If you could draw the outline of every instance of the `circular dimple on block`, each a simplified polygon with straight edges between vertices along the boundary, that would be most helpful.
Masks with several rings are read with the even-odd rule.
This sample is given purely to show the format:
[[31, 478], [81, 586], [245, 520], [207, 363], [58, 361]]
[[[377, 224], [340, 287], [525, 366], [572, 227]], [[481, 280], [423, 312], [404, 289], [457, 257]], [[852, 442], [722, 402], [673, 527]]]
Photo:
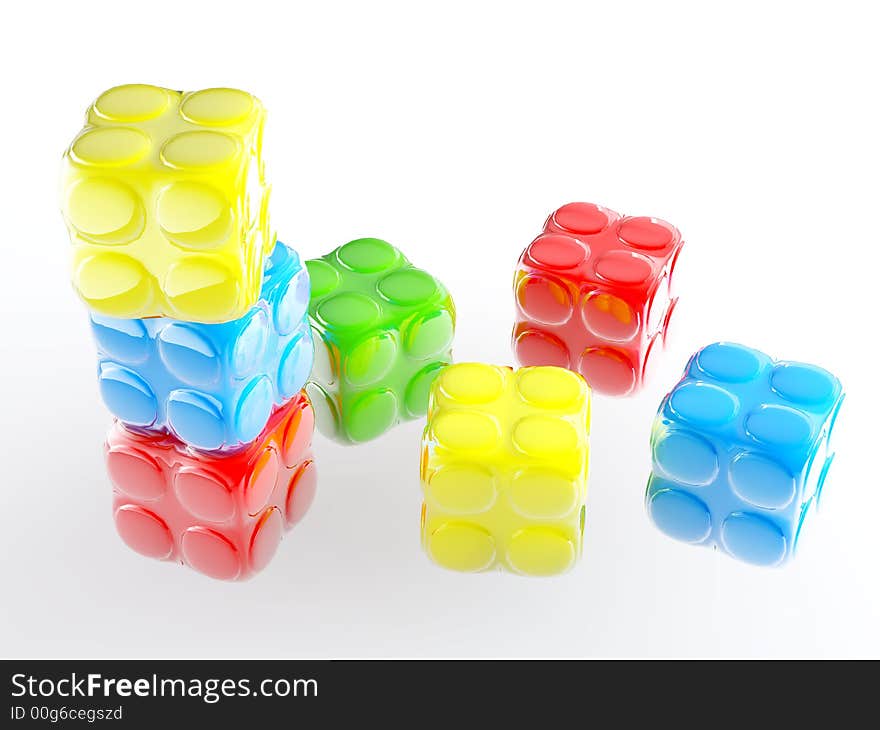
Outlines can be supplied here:
[[318, 306], [316, 313], [318, 318], [329, 328], [342, 329], [355, 329], [368, 327], [379, 319], [380, 313], [378, 305], [371, 299], [365, 295], [357, 292], [342, 292], [322, 301]]
[[496, 448], [501, 436], [498, 424], [491, 416], [482, 413], [469, 411], [442, 411], [433, 419], [432, 430], [438, 445], [453, 451], [490, 451]]
[[158, 516], [143, 508], [135, 505], [123, 505], [116, 510], [115, 517], [116, 530], [124, 542], [133, 550], [147, 557], [158, 559], [165, 559], [171, 556], [173, 548], [173, 540], [171, 534], [166, 525]]
[[317, 259], [305, 261], [305, 265], [308, 272], [311, 289], [311, 297], [315, 300], [326, 295], [338, 286], [340, 279], [338, 271], [332, 266], [323, 260]]
[[72, 188], [68, 196], [66, 209], [69, 221], [82, 237], [98, 243], [109, 244], [121, 244], [130, 242], [141, 236], [145, 223], [145, 212], [139, 196], [128, 186], [117, 181], [99, 178], [82, 180]]
[[685, 420], [698, 426], [719, 426], [727, 423], [734, 419], [739, 409], [738, 401], [731, 393], [717, 386], [705, 383], [687, 382], [673, 389], [669, 402], [670, 406], [675, 413]]
[[191, 390], [182, 389], [173, 391], [169, 396], [167, 403], [167, 420], [170, 428], [181, 440], [197, 448], [209, 450], [219, 448], [225, 442], [225, 430], [219, 402], [209, 396]]
[[251, 567], [254, 572], [259, 572], [267, 566], [275, 554], [283, 536], [283, 520], [279, 509], [272, 507], [262, 516], [255, 527], [250, 545], [250, 555]]
[[652, 251], [663, 249], [673, 241], [674, 233], [668, 225], [657, 219], [646, 217], [638, 217], [625, 220], [619, 227], [618, 236], [622, 242], [636, 248]]
[[614, 342], [626, 342], [632, 339], [639, 331], [639, 315], [622, 299], [612, 294], [598, 291], [594, 291], [586, 296], [581, 307], [582, 319], [587, 329], [598, 337], [602, 339]]
[[218, 382], [220, 377], [220, 359], [213, 345], [192, 325], [176, 322], [172, 322], [160, 331], [157, 337], [158, 348], [161, 359], [172, 376], [187, 384], [207, 386]]
[[195, 467], [182, 467], [174, 479], [174, 489], [178, 499], [183, 507], [192, 515], [197, 518], [216, 523], [227, 522], [235, 516], [235, 501], [228, 487], [214, 475]]
[[496, 497], [496, 487], [493, 475], [487, 468], [476, 465], [459, 465], [451, 464], [438, 468], [431, 476], [428, 483], [428, 498], [447, 511], [459, 514], [473, 514], [486, 511], [494, 504]]
[[595, 234], [601, 232], [608, 224], [608, 216], [594, 204], [576, 202], [567, 204], [558, 209], [553, 215], [554, 222], [559, 226], [575, 233], [584, 234]]
[[517, 360], [522, 366], [531, 366], [548, 365], [566, 368], [570, 366], [570, 357], [566, 345], [556, 336], [536, 330], [525, 330], [515, 336], [514, 349]]
[[235, 377], [242, 378], [253, 374], [262, 362], [265, 355], [268, 339], [268, 317], [263, 309], [256, 309], [247, 320], [234, 342], [231, 359], [232, 367]]
[[161, 151], [160, 156], [162, 160], [167, 166], [181, 170], [201, 170], [226, 163], [234, 159], [239, 146], [234, 138], [221, 132], [202, 130], [177, 134], [166, 142]]
[[297, 524], [305, 516], [314, 500], [317, 486], [317, 470], [313, 461], [307, 461], [294, 474], [290, 481], [285, 504], [285, 514], [288, 525]]
[[603, 279], [614, 284], [627, 285], [638, 285], [646, 281], [651, 277], [653, 270], [651, 263], [644, 257], [639, 254], [625, 251], [608, 251], [595, 264], [596, 274]]
[[404, 403], [407, 414], [414, 418], [422, 416], [427, 412], [431, 388], [440, 371], [447, 367], [449, 363], [437, 362], [429, 365], [421, 370], [412, 378], [407, 386], [405, 393]]
[[254, 107], [254, 98], [249, 94], [240, 90], [228, 88], [212, 88], [189, 94], [184, 99], [180, 107], [180, 113], [186, 119], [194, 123], [210, 126], [221, 126], [232, 125], [245, 119]]
[[809, 441], [812, 430], [810, 422], [803, 414], [791, 408], [783, 406], [764, 405], [751, 412], [745, 422], [746, 431], [750, 436], [759, 442], [769, 445], [784, 447], [792, 447], [801, 445]]
[[404, 306], [427, 303], [439, 290], [436, 280], [428, 273], [419, 269], [407, 267], [390, 273], [378, 282], [377, 288], [381, 296], [393, 304]]
[[212, 322], [223, 321], [236, 309], [239, 296], [239, 284], [232, 272], [220, 262], [206, 256], [189, 256], [178, 261], [170, 267], [165, 277], [164, 288], [169, 301], [180, 319], [192, 321], [205, 321]]
[[246, 482], [244, 497], [246, 510], [249, 515], [256, 516], [267, 504], [275, 486], [281, 466], [279, 457], [273, 448], [265, 448], [254, 463]]
[[291, 339], [284, 351], [279, 362], [277, 387], [282, 398], [289, 398], [299, 391], [304, 385], [309, 376], [314, 358], [314, 348], [312, 339], [304, 332]]
[[562, 234], [543, 234], [533, 241], [527, 249], [528, 258], [536, 265], [552, 269], [571, 269], [582, 263], [589, 255], [588, 249], [579, 241], [569, 236]]
[[74, 277], [75, 286], [85, 301], [100, 312], [112, 306], [113, 313], [118, 316], [136, 316], [150, 301], [152, 297], [151, 278], [141, 264], [132, 258], [123, 254], [104, 252], [83, 259], [77, 268]]
[[150, 148], [150, 140], [147, 135], [136, 129], [125, 127], [97, 127], [86, 132], [76, 139], [71, 148], [71, 153], [74, 159], [82, 164], [105, 167], [119, 167], [131, 165], [137, 162], [147, 154]]
[[786, 507], [795, 496], [796, 486], [794, 477], [781, 465], [765, 457], [752, 453], [746, 452], [737, 455], [732, 461], [729, 468], [729, 481], [736, 494], [745, 501], [764, 509], [780, 509]]
[[727, 382], [746, 382], [757, 377], [761, 370], [762, 363], [755, 351], [749, 348], [731, 343], [715, 343], [706, 347], [697, 354], [697, 363], [701, 370], [711, 377]]
[[512, 436], [514, 444], [523, 454], [535, 458], [548, 458], [567, 454], [577, 449], [579, 445], [578, 435], [573, 425], [567, 421], [556, 417], [540, 415], [522, 417], [514, 426]]
[[312, 382], [308, 382], [305, 387], [306, 392], [315, 414], [315, 424], [320, 431], [329, 438], [339, 438], [339, 422], [338, 411], [334, 400], [323, 388]]
[[305, 405], [293, 413], [286, 424], [282, 441], [282, 454], [285, 466], [289, 468], [296, 466], [303, 457], [307, 448], [310, 443], [314, 426], [314, 412], [311, 406]]
[[354, 347], [345, 359], [343, 366], [343, 374], [348, 383], [356, 387], [361, 387], [377, 382], [387, 375], [396, 361], [398, 354], [397, 344], [393, 335], [388, 332], [382, 332], [361, 342]]
[[430, 556], [438, 565], [453, 570], [465, 572], [477, 572], [489, 568], [495, 560], [496, 548], [494, 539], [488, 531], [481, 527], [469, 523], [445, 522], [438, 527], [428, 536], [426, 547]]
[[342, 265], [351, 270], [360, 273], [377, 273], [388, 269], [398, 262], [399, 255], [395, 248], [383, 240], [374, 238], [362, 238], [347, 243], [336, 250], [336, 258]]
[[590, 386], [598, 392], [608, 395], [621, 396], [630, 393], [636, 385], [636, 371], [628, 357], [619, 351], [608, 348], [597, 347], [586, 349], [580, 358], [577, 366], [578, 370]]
[[442, 310], [416, 320], [409, 325], [404, 336], [404, 346], [409, 356], [414, 359], [424, 359], [441, 356], [451, 346], [454, 334], [454, 324], [451, 312]]
[[241, 569], [239, 554], [236, 548], [227, 538], [212, 530], [203, 527], [195, 526], [187, 529], [184, 533], [181, 540], [181, 548], [185, 562], [193, 569], [215, 579], [224, 580], [233, 580], [238, 577]]
[[127, 424], [144, 427], [152, 425], [156, 420], [158, 413], [158, 402], [153, 391], [143, 378], [132, 370], [110, 362], [102, 362], [99, 366], [99, 386], [102, 397], [109, 410], [118, 418]]
[[184, 248], [208, 250], [218, 247], [226, 242], [230, 234], [232, 214], [229, 204], [221, 191], [207, 184], [187, 181], [182, 181], [171, 184], [162, 191], [157, 202], [156, 217], [164, 235], [173, 243]]
[[160, 466], [153, 458], [137, 449], [123, 448], [112, 449], [108, 454], [106, 459], [108, 473], [113, 484], [122, 492], [136, 499], [147, 501], [152, 501], [160, 498], [165, 493], [165, 482]]
[[528, 527], [519, 530], [513, 534], [507, 549], [507, 561], [517, 573], [534, 576], [549, 576], [561, 574], [567, 570], [574, 564], [576, 557], [576, 549], [572, 541], [561, 532], [550, 527]]
[[389, 429], [397, 422], [399, 413], [396, 395], [392, 391], [385, 389], [364, 393], [352, 404], [350, 410], [345, 419], [347, 432], [352, 441], [359, 442], [367, 441], [380, 435]]
[[573, 311], [572, 301], [568, 291], [564, 284], [544, 275], [526, 275], [519, 280], [516, 291], [517, 301], [524, 315], [531, 321], [546, 324], [563, 324], [569, 320]]
[[94, 314], [91, 317], [93, 332], [99, 349], [115, 360], [131, 364], [140, 363], [149, 357], [151, 346], [144, 323], [140, 320], [132, 319], [120, 319]]
[[831, 374], [821, 368], [807, 364], [795, 363], [781, 363], [776, 366], [771, 376], [771, 387], [782, 397], [792, 402], [812, 406], [827, 404], [831, 399], [836, 389], [835, 380]]
[[308, 276], [300, 273], [287, 285], [274, 306], [274, 324], [279, 335], [286, 336], [295, 330], [303, 321], [308, 305], [310, 295], [309, 288], [310, 284]]
[[459, 363], [447, 367], [440, 377], [440, 387], [443, 393], [449, 398], [460, 403], [469, 405], [490, 403], [500, 397], [504, 390], [504, 373], [496, 367], [480, 363]]
[[787, 548], [787, 540], [779, 528], [767, 519], [750, 513], [737, 512], [729, 515], [724, 521], [721, 528], [721, 539], [725, 548], [732, 556], [749, 563], [767, 567], [777, 565], [784, 559]]
[[102, 117], [109, 120], [121, 122], [138, 122], [154, 118], [162, 114], [168, 106], [170, 97], [166, 90], [156, 86], [141, 84], [129, 84], [115, 87], [104, 92], [95, 102], [94, 109]]
[[234, 418], [234, 428], [239, 441], [246, 443], [255, 439], [265, 427], [271, 413], [273, 402], [273, 388], [270, 380], [266, 375], [261, 375], [250, 381], [244, 389], [237, 405]]
[[511, 504], [516, 512], [529, 519], [559, 519], [570, 513], [576, 507], [578, 499], [578, 485], [574, 480], [544, 469], [524, 469], [514, 476], [508, 493]]
[[671, 430], [656, 440], [653, 451], [655, 464], [668, 478], [693, 486], [704, 486], [713, 482], [717, 475], [719, 466], [717, 453], [709, 442], [696, 434], [679, 430]]
[[690, 543], [701, 543], [708, 538], [711, 532], [711, 515], [706, 505], [699, 499], [683, 491], [675, 489], [661, 489], [649, 497], [648, 506], [649, 515], [654, 523], [662, 532], [675, 539]]
[[571, 371], [559, 368], [547, 367], [538, 367], [534, 368], [525, 368], [517, 374], [517, 388], [521, 397], [530, 404], [540, 408], [552, 409], [575, 408], [582, 404], [584, 391], [584, 384], [582, 378]]

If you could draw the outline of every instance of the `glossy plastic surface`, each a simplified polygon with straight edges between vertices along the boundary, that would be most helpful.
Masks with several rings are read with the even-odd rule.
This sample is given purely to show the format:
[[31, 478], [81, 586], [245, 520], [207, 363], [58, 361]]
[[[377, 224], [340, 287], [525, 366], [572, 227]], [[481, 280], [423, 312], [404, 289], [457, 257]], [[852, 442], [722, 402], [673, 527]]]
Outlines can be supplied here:
[[715, 547], [745, 562], [768, 566], [781, 564], [792, 556], [807, 517], [819, 501], [828, 470], [833, 459], [832, 432], [844, 395], [839, 380], [824, 369], [803, 363], [776, 361], [756, 350], [733, 343], [720, 342], [705, 347], [693, 356], [682, 379], [662, 402], [651, 435], [653, 470], [647, 487], [646, 504], [650, 518], [664, 533], [682, 541]]
[[309, 308], [315, 345], [315, 364], [307, 391], [316, 410], [318, 428], [324, 433], [343, 442], [362, 442], [375, 438], [402, 420], [418, 417], [426, 412], [429, 389], [438, 371], [450, 362], [456, 314], [451, 297], [443, 285], [428, 273], [412, 266], [398, 249], [379, 239], [367, 238], [351, 241], [319, 259], [306, 261], [312, 288]]
[[275, 411], [263, 432], [244, 450], [232, 455], [216, 456], [196, 454], [170, 436], [134, 434], [117, 422], [109, 431], [105, 451], [108, 472], [114, 488], [113, 499], [114, 518], [118, 533], [129, 547], [147, 557], [184, 563], [195, 570], [218, 580], [246, 579], [269, 564], [285, 531], [302, 519], [312, 502], [317, 482], [310, 450], [314, 419], [312, 409], [302, 393]]
[[581, 552], [589, 458], [590, 390], [580, 375], [555, 367], [508, 368], [476, 363], [460, 363], [445, 368], [432, 387], [428, 421], [422, 440], [421, 476], [425, 500], [422, 513], [422, 542], [427, 553], [437, 564], [453, 570], [476, 572], [499, 568], [526, 575], [544, 576], [562, 573], [573, 566]]
[[627, 395], [642, 386], [649, 360], [664, 344], [668, 323], [677, 301], [672, 289], [672, 273], [683, 243], [679, 232], [670, 224], [651, 217], [622, 217], [613, 211], [588, 203], [570, 203], [558, 209], [546, 221], [543, 232], [525, 250], [519, 259], [514, 284], [517, 318], [513, 334], [513, 348], [521, 365], [555, 365], [580, 372], [595, 391], [609, 395]]
[[167, 430], [187, 444], [201, 450], [233, 449], [256, 438], [266, 425], [274, 406], [282, 403], [302, 390], [311, 369], [314, 353], [308, 321], [309, 277], [296, 252], [280, 243], [266, 261], [263, 287], [258, 303], [240, 319], [220, 324], [196, 324], [168, 318], [120, 319], [91, 313], [91, 322], [99, 353], [98, 377], [101, 394], [109, 410], [129, 427], [158, 431]]
[[100, 314], [125, 318], [167, 316], [194, 322], [223, 322], [243, 316], [259, 297], [264, 257], [271, 253], [275, 240], [268, 219], [268, 190], [261, 155], [265, 111], [260, 101], [246, 92], [223, 88], [184, 93], [142, 84], [115, 87], [102, 94], [87, 111], [86, 124], [65, 153], [62, 177], [62, 207], [73, 245], [73, 284], [90, 309]]

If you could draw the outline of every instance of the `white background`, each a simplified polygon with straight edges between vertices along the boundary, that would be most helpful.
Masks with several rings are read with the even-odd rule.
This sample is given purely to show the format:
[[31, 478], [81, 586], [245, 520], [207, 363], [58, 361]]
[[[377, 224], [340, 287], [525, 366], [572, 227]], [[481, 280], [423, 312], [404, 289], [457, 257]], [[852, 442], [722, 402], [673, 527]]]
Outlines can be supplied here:
[[[14, 4], [4, 10], [2, 141], [2, 419], [3, 469], [0, 486], [0, 654], [7, 656], [234, 656], [267, 657], [433, 656], [880, 656], [876, 367], [878, 252], [878, 49], [872, 3], [453, 2], [432, 3], [79, 2]], [[106, 87], [143, 81], [187, 90], [225, 84], [251, 90], [269, 107], [268, 166], [274, 189], [272, 214], [281, 238], [309, 258], [360, 235], [385, 237], [447, 284], [459, 308], [456, 359], [509, 363], [513, 266], [552, 208], [572, 200], [594, 201], [625, 213], [661, 216], [679, 226], [688, 242], [681, 261], [677, 336], [645, 393], [629, 400], [595, 400], [593, 458], [584, 559], [572, 573], [555, 579], [531, 580], [503, 574], [461, 575], [435, 568], [419, 550], [418, 421], [407, 424], [368, 446], [342, 448], [315, 436], [320, 482], [315, 507], [262, 574], [247, 584], [216, 583], [179, 566], [147, 560], [126, 549], [114, 532], [100, 444], [110, 420], [96, 392], [94, 351], [84, 310], [68, 285], [68, 240], [59, 212], [57, 181], [61, 154], [80, 127], [85, 106]], [[717, 339], [734, 339], [780, 357], [813, 361], [837, 373], [849, 394], [839, 424], [837, 459], [797, 560], [782, 570], [757, 569], [665, 538], [648, 523], [642, 503], [649, 463], [648, 434], [655, 409], [694, 349]]]

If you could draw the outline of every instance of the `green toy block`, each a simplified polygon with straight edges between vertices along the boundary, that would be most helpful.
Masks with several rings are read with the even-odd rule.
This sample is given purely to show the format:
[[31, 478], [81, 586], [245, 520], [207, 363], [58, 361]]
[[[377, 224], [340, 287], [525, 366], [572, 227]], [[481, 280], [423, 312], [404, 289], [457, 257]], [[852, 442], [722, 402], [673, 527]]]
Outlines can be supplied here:
[[306, 389], [316, 414], [316, 424], [322, 433], [343, 442], [363, 442], [377, 437], [401, 421], [425, 415], [430, 387], [439, 370], [451, 363], [451, 351], [455, 322], [455, 306], [446, 288], [430, 274], [411, 265], [401, 252], [382, 239], [364, 238], [348, 242], [321, 258], [305, 261], [311, 280], [310, 316], [316, 351], [313, 372]]

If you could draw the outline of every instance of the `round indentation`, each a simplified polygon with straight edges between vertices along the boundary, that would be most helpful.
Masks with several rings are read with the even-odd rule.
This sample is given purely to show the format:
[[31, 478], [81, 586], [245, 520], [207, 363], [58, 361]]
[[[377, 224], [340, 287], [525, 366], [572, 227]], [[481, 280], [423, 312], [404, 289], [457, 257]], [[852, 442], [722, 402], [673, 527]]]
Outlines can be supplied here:
[[302, 324], [308, 307], [310, 294], [309, 289], [309, 277], [301, 270], [288, 284], [278, 297], [274, 306], [274, 323], [279, 335], [284, 336], [289, 334]]
[[159, 464], [149, 455], [136, 449], [121, 447], [115, 447], [108, 452], [106, 460], [108, 474], [115, 487], [130, 497], [146, 501], [158, 500], [165, 493], [165, 481]]
[[239, 554], [236, 548], [227, 538], [212, 530], [197, 526], [188, 528], [184, 533], [181, 540], [181, 548], [185, 562], [193, 569], [215, 579], [224, 580], [233, 580], [238, 577], [241, 569]]
[[279, 362], [277, 387], [282, 398], [290, 398], [303, 387], [309, 376], [314, 359], [314, 348], [312, 340], [307, 330], [292, 338], [282, 354]]
[[222, 245], [228, 240], [231, 228], [232, 214], [230, 206], [222, 192], [207, 184], [185, 181], [170, 184], [163, 190], [158, 199], [156, 217], [164, 235], [171, 241], [180, 247], [201, 250], [210, 250]]
[[388, 332], [381, 332], [357, 344], [345, 359], [343, 366], [343, 374], [348, 383], [356, 387], [361, 387], [377, 382], [386, 376], [396, 361], [398, 356], [397, 344], [394, 336]]
[[403, 338], [405, 350], [410, 357], [417, 360], [443, 356], [452, 344], [454, 333], [454, 321], [452, 313], [446, 310], [442, 310], [416, 320], [407, 327]]
[[733, 420], [739, 408], [738, 402], [734, 396], [726, 390], [712, 384], [693, 382], [687, 382], [675, 388], [670, 397], [669, 404], [672, 410], [683, 419], [698, 426], [720, 426]]
[[748, 415], [745, 425], [747, 433], [757, 441], [769, 445], [785, 447], [792, 447], [801, 445], [809, 441], [812, 430], [810, 422], [803, 414], [791, 408], [783, 406], [764, 405], [753, 411]]
[[544, 275], [527, 275], [519, 279], [516, 290], [516, 295], [519, 306], [525, 317], [534, 322], [552, 325], [563, 324], [571, 318], [573, 307], [571, 297], [567, 288], [563, 283]]
[[547, 365], [567, 368], [570, 364], [570, 357], [567, 347], [558, 337], [536, 330], [525, 329], [515, 334], [514, 347], [515, 355], [519, 364], [523, 366], [534, 366]]
[[92, 329], [99, 349], [115, 360], [130, 364], [136, 364], [144, 361], [150, 356], [151, 344], [143, 321], [135, 319], [122, 319], [95, 314], [91, 314]]
[[378, 282], [377, 288], [381, 296], [393, 304], [404, 306], [427, 303], [439, 290], [436, 280], [428, 273], [417, 268], [406, 267], [390, 273]]
[[727, 382], [746, 382], [757, 377], [762, 368], [762, 361], [757, 352], [750, 348], [731, 343], [719, 342], [710, 345], [702, 349], [697, 355], [697, 364], [702, 371], [713, 378]]
[[143, 84], [129, 84], [115, 87], [104, 92], [95, 102], [94, 108], [98, 115], [109, 120], [121, 122], [138, 122], [154, 118], [162, 114], [169, 105], [170, 95], [165, 89], [156, 86]]
[[558, 226], [575, 233], [587, 235], [599, 233], [608, 225], [608, 216], [597, 206], [590, 203], [576, 202], [564, 205], [553, 214], [553, 220]]
[[522, 453], [535, 458], [549, 458], [568, 454], [579, 448], [579, 439], [575, 427], [567, 421], [556, 417], [540, 415], [532, 415], [520, 419], [514, 426], [512, 436], [514, 444]]
[[182, 506], [193, 516], [210, 522], [221, 523], [226, 522], [235, 516], [235, 500], [227, 485], [216, 476], [198, 467], [182, 467], [174, 479], [174, 490]]
[[404, 402], [406, 411], [409, 416], [415, 418], [422, 416], [427, 412], [431, 389], [433, 384], [441, 371], [449, 365], [445, 362], [435, 362], [425, 367], [412, 377], [406, 388]]
[[260, 454], [254, 464], [246, 481], [244, 496], [247, 513], [252, 516], [258, 514], [267, 504], [275, 486], [281, 466], [279, 457], [273, 448], [266, 448]]
[[263, 309], [256, 309], [246, 320], [233, 344], [231, 360], [234, 377], [243, 378], [254, 373], [264, 359], [268, 342], [268, 332], [269, 328], [268, 317]]
[[261, 375], [250, 381], [243, 390], [236, 407], [234, 419], [234, 428], [239, 441], [246, 443], [255, 439], [265, 427], [271, 413], [273, 402], [273, 390], [271, 381], [267, 376]]
[[190, 256], [179, 260], [170, 267], [165, 277], [164, 288], [169, 301], [179, 319], [198, 322], [219, 322], [226, 321], [231, 313], [238, 309], [239, 291], [239, 284], [236, 278], [228, 268], [218, 261], [206, 256]]
[[646, 258], [639, 254], [626, 251], [608, 251], [595, 264], [595, 270], [597, 275], [606, 281], [616, 284], [625, 285], [636, 285], [641, 284], [649, 279], [653, 272], [653, 266]]
[[124, 542], [133, 550], [147, 557], [158, 559], [168, 559], [173, 551], [173, 540], [166, 524], [155, 514], [141, 507], [134, 505], [123, 505], [116, 510], [115, 517], [116, 530]]
[[329, 438], [334, 439], [340, 439], [338, 410], [334, 398], [327, 393], [322, 387], [312, 382], [308, 382], [305, 388], [308, 398], [314, 410], [315, 416], [315, 423], [320, 432]]
[[524, 517], [531, 519], [559, 519], [570, 513], [578, 504], [578, 485], [576, 481], [547, 469], [534, 468], [521, 470], [513, 477], [508, 495], [514, 510]]
[[249, 94], [240, 90], [228, 88], [211, 88], [186, 95], [180, 107], [180, 113], [186, 119], [194, 123], [210, 126], [223, 126], [230, 125], [243, 121], [250, 113], [254, 106], [254, 98]]
[[782, 397], [792, 402], [811, 406], [815, 406], [828, 403], [834, 395], [836, 388], [835, 378], [828, 372], [821, 368], [807, 364], [797, 363], [780, 363], [775, 367], [771, 377], [771, 387]]
[[607, 395], [620, 396], [628, 394], [634, 389], [636, 382], [636, 371], [632, 363], [626, 355], [612, 348], [595, 347], [585, 349], [578, 362], [577, 369], [593, 390]]
[[208, 450], [217, 449], [225, 443], [225, 430], [222, 415], [222, 406], [217, 400], [208, 395], [185, 389], [171, 391], [167, 403], [167, 420], [170, 428], [181, 440], [197, 448]]
[[269, 563], [275, 554], [283, 536], [283, 520], [279, 509], [273, 508], [266, 511], [255, 526], [250, 545], [250, 556], [251, 568], [255, 573], [263, 570]]
[[220, 378], [220, 358], [212, 343], [193, 325], [177, 322], [172, 322], [162, 329], [157, 336], [158, 349], [161, 359], [172, 376], [187, 384], [202, 386], [207, 386], [217, 383]]
[[496, 497], [496, 487], [494, 478], [490, 470], [482, 466], [449, 464], [438, 468], [430, 477], [428, 483], [427, 498], [444, 510], [459, 514], [473, 514], [486, 511], [494, 504]]
[[378, 305], [371, 299], [365, 295], [357, 292], [341, 292], [319, 303], [316, 312], [318, 319], [329, 328], [340, 329], [352, 329], [365, 328], [371, 325], [379, 319], [380, 313]]
[[161, 151], [160, 156], [163, 162], [170, 167], [181, 170], [200, 170], [224, 164], [234, 159], [238, 149], [238, 144], [235, 139], [225, 133], [203, 130], [177, 134], [166, 142]]
[[134, 371], [111, 362], [102, 362], [99, 366], [99, 386], [102, 397], [109, 410], [122, 421], [130, 425], [146, 427], [155, 423], [158, 413], [158, 402], [154, 393], [145, 380]]
[[700, 543], [706, 540], [711, 532], [711, 515], [706, 505], [699, 499], [683, 491], [675, 489], [662, 489], [648, 496], [648, 512], [653, 522], [662, 532], [675, 539], [690, 543]]
[[549, 576], [561, 574], [567, 570], [574, 564], [577, 554], [575, 544], [564, 534], [558, 530], [544, 526], [523, 528], [514, 533], [507, 548], [507, 560], [513, 570], [524, 575], [539, 576]]
[[583, 379], [576, 374], [566, 369], [551, 367], [533, 367], [522, 369], [517, 375], [517, 388], [522, 398], [532, 405], [540, 408], [553, 409], [573, 409], [582, 406], [585, 389]]
[[71, 154], [76, 161], [88, 165], [106, 167], [119, 167], [133, 165], [146, 155], [150, 148], [150, 140], [148, 136], [137, 129], [125, 127], [98, 127], [87, 131], [75, 140], [71, 148]]
[[787, 541], [784, 535], [776, 525], [763, 517], [749, 513], [737, 512], [729, 515], [724, 521], [721, 528], [721, 539], [725, 548], [732, 556], [749, 563], [768, 567], [778, 565], [786, 557]]
[[68, 195], [66, 209], [66, 213], [71, 224], [84, 239], [103, 244], [121, 244], [130, 242], [141, 236], [145, 225], [145, 212], [140, 199], [133, 189], [117, 181], [100, 178], [85, 179], [73, 186]]
[[626, 219], [620, 226], [618, 232], [619, 240], [633, 247], [651, 251], [663, 249], [672, 243], [675, 234], [669, 225], [662, 221], [648, 217], [639, 217]]
[[579, 241], [569, 236], [562, 234], [548, 233], [540, 236], [531, 243], [527, 249], [528, 258], [536, 265], [552, 269], [571, 269], [581, 264], [589, 255], [588, 249]]
[[718, 455], [710, 442], [696, 434], [680, 430], [670, 430], [656, 438], [653, 448], [653, 455], [656, 468], [669, 478], [682, 483], [694, 486], [704, 486], [713, 482], [718, 474]]
[[150, 302], [152, 298], [151, 278], [141, 264], [132, 258], [123, 254], [104, 252], [83, 258], [75, 272], [74, 282], [78, 291], [86, 302], [99, 312], [110, 312], [116, 316], [131, 317], [137, 316]]
[[439, 446], [446, 448], [452, 451], [490, 451], [496, 449], [501, 436], [498, 423], [489, 415], [473, 411], [442, 411], [433, 419], [432, 428], [433, 434]]
[[328, 294], [338, 286], [340, 279], [338, 271], [332, 266], [323, 260], [317, 259], [305, 261], [305, 265], [309, 275], [311, 290], [311, 297], [313, 301]]
[[448, 366], [441, 375], [439, 386], [446, 397], [460, 403], [469, 405], [490, 403], [500, 397], [504, 390], [504, 371], [493, 366], [480, 363], [460, 363]]
[[602, 339], [614, 342], [628, 342], [639, 333], [639, 315], [631, 308], [627, 302], [613, 294], [599, 291], [595, 291], [588, 294], [584, 299], [581, 307], [581, 311], [584, 324], [590, 332]]
[[448, 569], [466, 572], [477, 572], [487, 569], [494, 563], [496, 552], [495, 541], [489, 532], [483, 528], [473, 524], [457, 522], [445, 522], [432, 531], [426, 542], [426, 548], [429, 555], [435, 563]]
[[745, 452], [737, 455], [732, 461], [729, 468], [729, 480], [733, 489], [740, 498], [756, 506], [767, 509], [780, 509], [786, 507], [795, 496], [796, 486], [794, 477], [781, 465], [761, 455]]
[[317, 470], [313, 461], [309, 460], [303, 464], [301, 468], [296, 471], [290, 481], [285, 504], [285, 512], [287, 523], [291, 525], [297, 524], [305, 516], [314, 500], [317, 486]]
[[377, 273], [388, 269], [398, 262], [399, 255], [395, 248], [385, 241], [375, 238], [363, 238], [346, 243], [336, 251], [337, 260], [344, 266], [353, 271], [360, 273]]
[[282, 454], [285, 466], [291, 468], [297, 465], [303, 457], [307, 448], [311, 441], [314, 424], [314, 412], [309, 403], [305, 402], [293, 412], [286, 424], [282, 441]]
[[345, 419], [347, 432], [350, 439], [355, 442], [367, 441], [380, 435], [386, 431], [397, 422], [399, 414], [397, 399], [392, 390], [384, 389], [364, 393], [353, 402]]

